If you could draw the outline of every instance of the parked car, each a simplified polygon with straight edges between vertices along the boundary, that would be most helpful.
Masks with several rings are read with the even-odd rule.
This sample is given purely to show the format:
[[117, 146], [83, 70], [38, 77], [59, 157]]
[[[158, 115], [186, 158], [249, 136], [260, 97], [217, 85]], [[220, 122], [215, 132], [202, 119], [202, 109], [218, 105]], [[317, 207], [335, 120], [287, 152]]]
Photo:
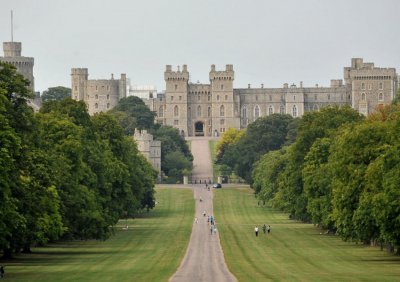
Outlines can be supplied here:
[[213, 184], [213, 188], [222, 188], [222, 185], [219, 183], [215, 183], [217, 184]]

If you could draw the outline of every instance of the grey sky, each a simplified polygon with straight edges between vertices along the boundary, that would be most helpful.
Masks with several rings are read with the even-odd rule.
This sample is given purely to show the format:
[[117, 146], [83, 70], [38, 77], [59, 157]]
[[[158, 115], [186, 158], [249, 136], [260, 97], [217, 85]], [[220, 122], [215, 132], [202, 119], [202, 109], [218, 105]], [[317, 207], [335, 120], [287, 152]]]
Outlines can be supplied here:
[[163, 74], [166, 64], [177, 65], [187, 64], [192, 81], [208, 82], [208, 74], [211, 64], [216, 64], [217, 69], [224, 69], [226, 64], [233, 64], [235, 72], [234, 88], [244, 88], [249, 83], [258, 88], [262, 82], [267, 87], [281, 87], [284, 82], [297, 83], [302, 80], [305, 86], [312, 86], [316, 83], [328, 87], [330, 79], [343, 77], [343, 67], [349, 65], [351, 57], [363, 57], [365, 61], [375, 62], [376, 66], [400, 68], [400, 0], [337, 0], [333, 1], [311, 0], [300, 1], [296, 0], [265, 1], [257, 0], [240, 1], [236, 0], [157, 0], [127, 1], [117, 0], [110, 1], [80, 0], [0, 0], [0, 41], [10, 41], [10, 10], [14, 10], [14, 41], [22, 41], [23, 55], [35, 58], [34, 76], [37, 91], [60, 85], [70, 87], [70, 71], [72, 67], [88, 67], [90, 79], [109, 78], [112, 72], [117, 76], [125, 72], [134, 84], [155, 84], [160, 91], [165, 88]]

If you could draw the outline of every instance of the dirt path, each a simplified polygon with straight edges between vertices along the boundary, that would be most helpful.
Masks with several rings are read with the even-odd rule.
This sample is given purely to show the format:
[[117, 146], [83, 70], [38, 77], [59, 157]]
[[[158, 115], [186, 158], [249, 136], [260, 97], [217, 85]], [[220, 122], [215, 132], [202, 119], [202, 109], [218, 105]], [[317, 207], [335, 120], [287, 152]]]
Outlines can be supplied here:
[[[210, 230], [210, 226], [207, 220], [208, 215], [213, 215], [213, 194], [212, 187], [209, 192], [205, 187], [205, 184], [193, 185], [194, 197], [196, 201], [196, 211], [197, 223], [194, 221], [190, 240], [186, 254], [177, 272], [171, 277], [170, 281], [225, 281], [237, 281], [233, 275], [229, 271], [225, 263], [223, 254], [219, 238], [218, 232], [211, 234]], [[208, 140], [198, 139], [192, 140], [192, 152], [194, 156], [194, 163], [195, 167], [192, 175], [206, 180], [209, 175], [212, 180], [212, 174], [211, 159], [208, 144]], [[216, 225], [218, 230], [218, 218], [216, 218]], [[205, 210], [207, 216], [202, 216]]]

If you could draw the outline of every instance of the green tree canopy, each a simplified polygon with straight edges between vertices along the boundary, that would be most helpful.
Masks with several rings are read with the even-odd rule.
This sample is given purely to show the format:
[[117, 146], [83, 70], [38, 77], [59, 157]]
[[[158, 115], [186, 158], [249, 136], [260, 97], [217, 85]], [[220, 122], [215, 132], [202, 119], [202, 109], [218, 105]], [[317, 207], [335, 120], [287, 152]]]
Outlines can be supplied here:
[[61, 86], [56, 86], [58, 87], [49, 87], [48, 90], [43, 91], [42, 95], [41, 96], [43, 102], [54, 100], [58, 101], [67, 98], [71, 98], [71, 88], [69, 88]]

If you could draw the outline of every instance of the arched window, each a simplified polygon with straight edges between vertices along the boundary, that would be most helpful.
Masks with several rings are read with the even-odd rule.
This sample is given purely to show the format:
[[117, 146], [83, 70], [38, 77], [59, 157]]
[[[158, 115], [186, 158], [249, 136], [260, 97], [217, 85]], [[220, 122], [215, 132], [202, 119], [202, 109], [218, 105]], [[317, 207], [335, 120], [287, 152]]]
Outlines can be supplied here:
[[201, 115], [201, 106], [198, 106], [197, 109], [197, 116], [200, 117]]
[[95, 98], [96, 99], [98, 99], [98, 95], [96, 93]]
[[366, 96], [365, 93], [362, 93], [361, 98], [362, 101], [365, 101], [366, 100]]
[[188, 117], [190, 120], [192, 116], [191, 107], [188, 107]]
[[256, 105], [254, 109], [254, 115], [255, 119], [259, 118], [260, 116], [260, 109], [258, 105]]
[[160, 106], [159, 109], [159, 117], [163, 117], [163, 106]]
[[297, 117], [297, 113], [298, 115], [297, 110], [297, 106], [295, 105], [293, 105], [292, 111], [292, 115], [293, 117]]
[[361, 89], [364, 90], [365, 90], [365, 83], [362, 83], [361, 85]]
[[95, 109], [98, 109], [98, 103], [95, 103]]
[[108, 93], [107, 95], [107, 100], [111, 99], [110, 98], [110, 95]]
[[247, 118], [247, 111], [246, 107], [243, 107], [242, 110], [242, 118]]
[[378, 98], [379, 101], [383, 101], [383, 93], [379, 93]]
[[273, 113], [273, 107], [271, 106], [269, 106], [268, 113], [268, 115], [272, 115]]
[[217, 101], [219, 101], [219, 95], [217, 95]]
[[110, 107], [110, 104], [108, 102], [107, 104], [107, 109], [111, 108]]
[[225, 112], [224, 107], [224, 105], [221, 105], [220, 110], [220, 116], [222, 116], [223, 117]]
[[280, 114], [285, 114], [285, 108], [282, 104], [280, 107]]
[[208, 107], [207, 114], [208, 117], [211, 117], [211, 107]]
[[179, 110], [178, 106], [175, 106], [174, 109], [174, 115], [175, 117], [179, 116]]

